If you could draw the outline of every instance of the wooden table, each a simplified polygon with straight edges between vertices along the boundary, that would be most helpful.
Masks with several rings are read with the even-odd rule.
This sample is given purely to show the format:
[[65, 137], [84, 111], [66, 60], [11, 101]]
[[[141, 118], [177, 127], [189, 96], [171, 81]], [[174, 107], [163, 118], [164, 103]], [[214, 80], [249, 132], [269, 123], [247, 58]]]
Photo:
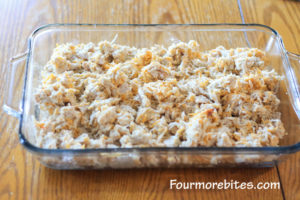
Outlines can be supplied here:
[[[300, 199], [300, 153], [294, 155], [288, 160], [273, 168], [259, 169], [153, 169], [129, 170], [77, 171], [58, 171], [46, 168], [33, 159], [31, 155], [25, 151], [19, 143], [17, 135], [17, 129], [18, 121], [0, 111], [0, 199], [31, 199], [36, 200], [41, 199], [45, 200], [52, 199], [244, 199], [296, 199]], [[237, 0], [167, 0], [104, 0], [100, 1], [94, 0], [81, 1], [65, 0], [47, 0], [43, 1], [33, 0], [0, 0], [0, 78], [2, 82], [0, 86], [0, 103], [2, 108], [6, 74], [10, 57], [24, 51], [27, 43], [26, 39], [33, 30], [39, 26], [50, 23], [152, 23], [241, 23], [242, 20]], [[268, 25], [278, 30], [282, 37], [288, 50], [300, 54], [300, 2], [295, 1], [271, 0], [241, 0], [241, 9], [246, 23], [260, 23]], [[281, 189], [275, 190], [169, 190], [169, 179], [176, 179], [182, 181], [213, 181], [234, 180], [258, 183], [259, 182], [281, 182]]]

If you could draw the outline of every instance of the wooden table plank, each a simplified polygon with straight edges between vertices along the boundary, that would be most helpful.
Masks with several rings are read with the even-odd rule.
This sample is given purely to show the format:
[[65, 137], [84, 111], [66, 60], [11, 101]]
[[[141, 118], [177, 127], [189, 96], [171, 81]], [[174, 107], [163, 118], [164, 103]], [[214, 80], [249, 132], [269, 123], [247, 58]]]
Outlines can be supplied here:
[[[226, 199], [234, 197], [238, 199], [282, 199], [281, 190], [188, 190], [184, 191], [169, 190], [169, 179], [175, 178], [181, 181], [217, 181], [229, 180], [261, 182], [275, 182], [279, 181], [275, 168], [265, 169], [160, 169], [125, 170], [84, 171], [55, 171], [41, 166], [29, 153], [25, 152], [18, 143], [17, 132], [17, 120], [4, 114], [0, 110], [0, 181], [0, 199], [71, 199], [111, 199], [115, 198], [128, 199]], [[126, 1], [116, 0], [90, 1], [54, 0], [50, 1], [18, 0], [6, 1], [0, 0], [0, 56], [0, 80], [6, 79], [8, 59], [26, 48], [26, 39], [34, 29], [41, 25], [52, 23], [176, 23], [240, 23], [241, 19], [236, 0], [206, 0], [202, 1], [194, 0], [189, 1], [181, 0], [171, 0], [167, 1], [157, 0], [130, 0]], [[0, 84], [0, 105], [3, 105], [4, 89], [4, 84]]]
[[[236, 180], [242, 182], [247, 182], [252, 181], [255, 185], [259, 182], [278, 181], [276, 172], [274, 168], [259, 169], [148, 169], [126, 170], [83, 171], [56, 171], [41, 167], [39, 173], [40, 177], [35, 185], [41, 188], [47, 188], [46, 193], [34, 193], [33, 197], [37, 199], [52, 199], [56, 197], [59, 199], [67, 199], [72, 196], [85, 199], [95, 199], [100, 195], [105, 199], [170, 199], [174, 198], [191, 199], [230, 199], [234, 197], [237, 199], [268, 199], [270, 196], [273, 199], [281, 199], [280, 190], [267, 190], [263, 191], [253, 190], [169, 190], [171, 179], [176, 179], [183, 182], [201, 181], [208, 182], [213, 182]], [[89, 194], [85, 193], [89, 190]]]
[[[242, 6], [246, 23], [261, 23], [270, 26], [279, 32], [283, 39], [285, 46], [287, 50], [295, 53], [300, 54], [300, 1], [267, 0], [263, 1], [257, 0], [252, 1], [242, 0]], [[279, 172], [283, 187], [286, 200], [296, 200], [300, 199], [300, 153], [296, 153], [287, 160], [279, 164]], [[293, 121], [299, 121], [297, 118]]]
[[245, 0], [241, 0], [242, 9], [244, 14], [245, 22], [248, 23], [259, 23], [264, 24], [273, 28], [281, 35], [287, 50], [296, 53], [300, 53], [300, 1], [284, 0], [266, 0], [262, 1], [258, 0], [249, 1]]

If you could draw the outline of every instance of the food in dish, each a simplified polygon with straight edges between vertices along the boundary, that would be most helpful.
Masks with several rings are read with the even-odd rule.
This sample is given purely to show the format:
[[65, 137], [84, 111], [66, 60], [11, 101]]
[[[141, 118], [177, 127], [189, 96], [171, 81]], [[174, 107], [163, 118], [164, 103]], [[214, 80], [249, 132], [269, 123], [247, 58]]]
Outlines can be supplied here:
[[58, 45], [54, 50], [50, 60], [44, 67], [41, 73], [42, 79], [41, 85], [36, 92], [35, 98], [40, 110], [39, 119], [35, 122], [37, 135], [37, 146], [54, 149], [114, 148], [119, 147], [157, 147], [238, 146], [277, 146], [281, 138], [287, 134], [283, 126], [278, 109], [280, 101], [276, 95], [281, 77], [270, 67], [266, 53], [256, 48], [244, 48], [226, 49], [221, 46], [209, 51], [202, 52], [196, 41], [174, 43], [168, 47], [158, 45], [148, 48], [138, 48], [121, 45], [106, 41], [102, 41], [97, 44], [91, 43], [77, 45], [70, 43]]

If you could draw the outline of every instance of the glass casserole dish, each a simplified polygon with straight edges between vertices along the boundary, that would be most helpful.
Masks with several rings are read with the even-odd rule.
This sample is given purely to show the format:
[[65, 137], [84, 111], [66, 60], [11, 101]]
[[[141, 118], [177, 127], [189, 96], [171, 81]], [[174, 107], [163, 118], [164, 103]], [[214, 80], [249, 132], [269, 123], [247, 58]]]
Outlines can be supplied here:
[[[46, 166], [57, 169], [120, 168], [163, 167], [208, 167], [231, 166], [247, 166], [262, 167], [273, 166], [276, 162], [285, 158], [289, 154], [297, 152], [300, 148], [300, 103], [299, 76], [300, 56], [286, 51], [280, 36], [276, 31], [269, 27], [257, 24], [203, 24], [181, 25], [112, 25], [90, 24], [51, 24], [40, 27], [33, 32], [28, 41], [28, 48], [26, 52], [12, 59], [10, 65], [10, 76], [7, 84], [4, 109], [7, 113], [20, 119], [19, 132], [20, 143]], [[199, 43], [203, 51], [213, 49], [221, 45], [227, 48], [254, 47], [265, 51], [270, 59], [270, 64], [276, 72], [284, 77], [284, 81], [281, 81], [278, 95], [280, 102], [279, 110], [282, 114], [281, 119], [288, 134], [280, 141], [280, 145], [275, 147], [156, 147], [134, 148], [70, 149], [47, 149], [36, 147], [35, 142], [33, 116], [38, 118], [38, 111], [33, 95], [40, 82], [40, 71], [49, 59], [56, 44], [71, 42], [80, 42], [85, 43], [92, 42], [97, 43], [104, 40], [112, 41], [117, 34], [117, 44], [138, 47], [149, 47], [158, 44], [167, 46], [176, 41], [188, 42], [193, 39]], [[23, 91], [19, 90], [22, 83]]]

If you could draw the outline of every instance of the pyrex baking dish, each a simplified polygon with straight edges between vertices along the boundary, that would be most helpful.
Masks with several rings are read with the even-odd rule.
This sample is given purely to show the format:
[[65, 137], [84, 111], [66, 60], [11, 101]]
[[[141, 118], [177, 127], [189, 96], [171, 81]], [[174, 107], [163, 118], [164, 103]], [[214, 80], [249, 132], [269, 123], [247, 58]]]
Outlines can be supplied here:
[[[29, 38], [27, 51], [11, 60], [9, 72], [10, 76], [7, 81], [6, 101], [3, 107], [7, 113], [20, 119], [19, 132], [20, 143], [45, 165], [52, 168], [61, 169], [104, 168], [160, 167], [193, 167], [238, 166], [244, 165], [249, 166], [270, 166], [292, 153], [297, 152], [300, 148], [300, 95], [299, 84], [300, 56], [286, 51], [280, 36], [276, 31], [269, 27], [257, 24], [204, 24], [182, 25], [111, 25], [89, 24], [49, 24], [36, 29]], [[226, 48], [249, 47], [255, 47], [266, 51], [270, 58], [272, 67], [285, 78], [280, 84], [279, 97], [281, 101], [280, 108], [283, 123], [289, 135], [285, 136], [278, 147], [202, 147], [184, 148], [180, 147], [174, 148], [163, 147], [155, 148], [116, 148], [76, 150], [66, 149], [45, 149], [34, 146], [35, 137], [32, 117], [38, 117], [38, 111], [34, 101], [33, 94], [40, 81], [40, 71], [49, 59], [53, 49], [57, 43], [77, 42], [92, 42], [96, 43], [103, 40], [112, 40], [117, 36], [117, 44], [139, 47], [149, 47], [155, 44], [169, 45], [175, 41], [183, 41], [196, 40], [201, 46], [203, 51], [222, 45]]]

